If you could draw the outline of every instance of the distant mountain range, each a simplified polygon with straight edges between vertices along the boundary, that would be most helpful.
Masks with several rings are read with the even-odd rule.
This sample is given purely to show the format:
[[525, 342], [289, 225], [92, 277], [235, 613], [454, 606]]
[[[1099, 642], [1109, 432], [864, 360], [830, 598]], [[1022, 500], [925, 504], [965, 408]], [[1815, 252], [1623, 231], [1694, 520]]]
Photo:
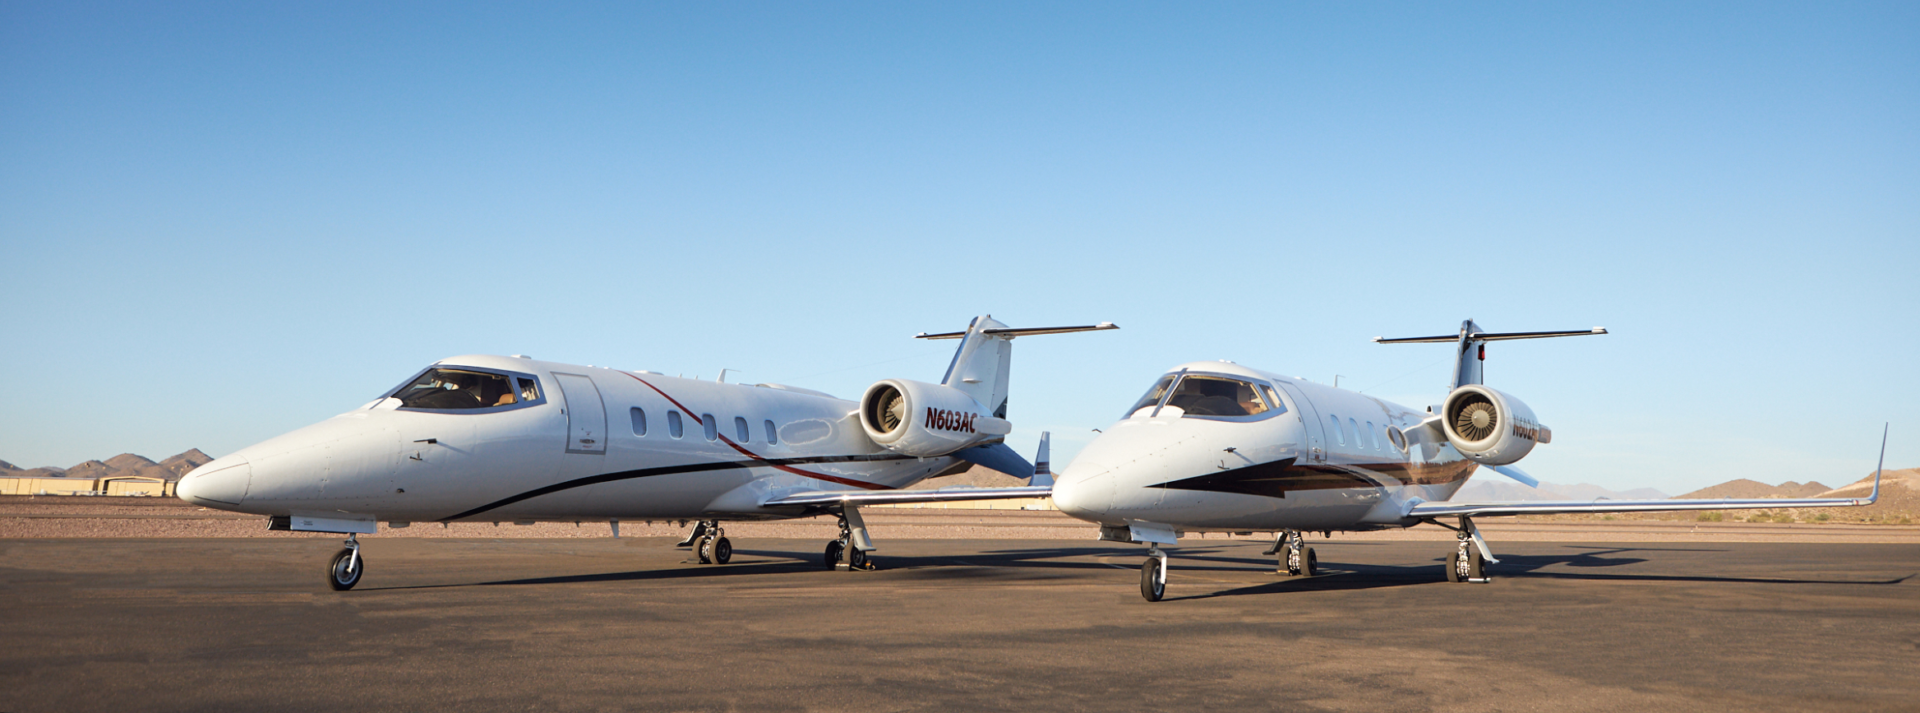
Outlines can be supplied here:
[[1501, 502], [1524, 501], [1583, 501], [1603, 498], [1616, 500], [1665, 499], [1671, 496], [1661, 491], [1650, 488], [1640, 488], [1617, 492], [1592, 484], [1561, 484], [1542, 482], [1535, 488], [1500, 478], [1496, 475], [1492, 478], [1475, 477], [1450, 499], [1459, 502]]
[[23, 469], [0, 460], [0, 477], [44, 478], [49, 477], [66, 477], [90, 479], [128, 475], [158, 478], [171, 481], [176, 480], [192, 470], [214, 459], [196, 448], [173, 456], [157, 463], [143, 456], [127, 453], [104, 460], [89, 460], [69, 468], [49, 467]]

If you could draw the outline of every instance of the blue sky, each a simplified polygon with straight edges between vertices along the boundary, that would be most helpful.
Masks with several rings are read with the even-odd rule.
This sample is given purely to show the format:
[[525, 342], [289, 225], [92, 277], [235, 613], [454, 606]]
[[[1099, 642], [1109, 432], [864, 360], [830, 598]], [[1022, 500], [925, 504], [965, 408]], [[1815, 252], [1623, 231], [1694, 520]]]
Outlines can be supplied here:
[[1444, 396], [1447, 347], [1371, 345], [1370, 337], [1449, 333], [1469, 316], [1493, 331], [1609, 327], [1610, 336], [1493, 345], [1488, 382], [1525, 399], [1557, 437], [1525, 463], [1542, 480], [1684, 491], [1730, 479], [1851, 481], [1871, 469], [1881, 422], [1892, 422], [1891, 466], [1920, 466], [1914, 308], [1920, 296], [1920, 7], [1909, 3], [1205, 4], [292, 4], [0, 3], [0, 362], [12, 376], [0, 409], [0, 458], [28, 468], [132, 452], [159, 458], [196, 446], [216, 455], [355, 407], [439, 357], [518, 352], [561, 361], [802, 385], [852, 397], [880, 377], [938, 378], [952, 345], [908, 339], [987, 313], [1016, 326], [1117, 321], [1122, 331], [1017, 341], [1011, 415], [1021, 451], [1050, 429], [1061, 464], [1171, 364], [1217, 358], [1355, 388], [1416, 407]]

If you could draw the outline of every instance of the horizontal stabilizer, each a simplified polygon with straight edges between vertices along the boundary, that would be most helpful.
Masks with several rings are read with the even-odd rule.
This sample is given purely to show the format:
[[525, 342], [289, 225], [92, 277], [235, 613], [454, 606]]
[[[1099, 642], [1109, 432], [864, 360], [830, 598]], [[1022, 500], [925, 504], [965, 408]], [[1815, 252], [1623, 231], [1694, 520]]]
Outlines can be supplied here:
[[1023, 477], [1033, 472], [1035, 467], [1005, 443], [993, 443], [964, 449], [951, 454], [953, 457], [1003, 473], [1017, 477]]
[[[1595, 327], [1589, 330], [1529, 332], [1497, 333], [1475, 332], [1465, 335], [1468, 341], [1496, 341], [1609, 334], [1607, 330], [1601, 327]], [[1438, 336], [1405, 338], [1388, 338], [1376, 337], [1372, 340], [1377, 343], [1457, 343], [1463, 338], [1460, 334]]]
[[[978, 330], [983, 334], [1001, 336], [1008, 338], [1037, 335], [1109, 330], [1119, 328], [1111, 322], [1103, 322], [1096, 325], [1040, 328], [993, 328]], [[924, 333], [916, 334], [915, 338], [934, 340], [962, 338], [967, 335], [966, 331], [932, 334]]]
[[1026, 486], [1005, 488], [954, 488], [934, 490], [890, 490], [826, 491], [791, 494], [765, 502], [764, 507], [797, 506], [848, 505], [863, 506], [876, 505], [975, 501], [1050, 497], [1051, 486]]

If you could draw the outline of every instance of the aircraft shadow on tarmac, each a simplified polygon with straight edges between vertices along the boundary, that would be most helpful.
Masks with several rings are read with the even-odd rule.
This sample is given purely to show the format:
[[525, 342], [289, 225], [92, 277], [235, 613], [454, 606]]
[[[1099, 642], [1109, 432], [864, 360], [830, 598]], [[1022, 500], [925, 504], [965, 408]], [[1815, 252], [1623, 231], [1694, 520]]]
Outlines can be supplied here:
[[[1057, 547], [1053, 548], [985, 551], [956, 555], [875, 556], [880, 571], [901, 574], [913, 579], [1022, 579], [1042, 571], [1134, 569], [1107, 561], [1112, 558], [1144, 561], [1144, 549], [1104, 547]], [[1594, 570], [1646, 563], [1646, 558], [1621, 555], [1638, 552], [1719, 552], [1715, 549], [1642, 547], [1638, 548], [1563, 545], [1572, 552], [1543, 555], [1505, 555], [1489, 572], [1496, 578], [1507, 576], [1570, 580], [1778, 584], [1899, 584], [1917, 576], [1912, 574], [1889, 580], [1866, 580], [1612, 573], [1549, 570], [1556, 567]], [[549, 585], [581, 583], [678, 580], [710, 577], [822, 571], [819, 555], [741, 549], [734, 555], [745, 560], [722, 566], [690, 566], [478, 582], [367, 588], [380, 591], [478, 586]], [[1443, 581], [1444, 556], [1436, 556], [1430, 565], [1388, 565], [1343, 563], [1322, 558], [1317, 577], [1284, 577], [1268, 583], [1183, 597], [1167, 597], [1171, 600], [1282, 593], [1289, 591], [1352, 591], [1428, 584]], [[1270, 573], [1277, 563], [1273, 556], [1247, 556], [1244, 544], [1237, 547], [1197, 545], [1171, 551], [1174, 571], [1247, 573], [1250, 567]], [[1341, 548], [1376, 543], [1340, 543]], [[1005, 572], [982, 574], [982, 568]]]

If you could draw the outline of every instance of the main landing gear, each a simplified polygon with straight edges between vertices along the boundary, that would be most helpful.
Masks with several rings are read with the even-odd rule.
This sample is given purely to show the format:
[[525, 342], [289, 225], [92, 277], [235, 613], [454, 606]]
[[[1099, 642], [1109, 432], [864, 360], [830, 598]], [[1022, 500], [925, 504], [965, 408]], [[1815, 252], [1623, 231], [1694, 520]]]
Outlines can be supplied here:
[[364, 572], [364, 560], [360, 555], [360, 545], [357, 541], [357, 534], [350, 534], [345, 543], [346, 547], [333, 557], [328, 568], [330, 587], [336, 591], [351, 590], [360, 580]]
[[1434, 522], [1457, 532], [1457, 547], [1447, 558], [1446, 573], [1448, 582], [1466, 582], [1483, 583], [1491, 582], [1485, 571], [1485, 563], [1499, 563], [1487, 551], [1486, 545], [1469, 517], [1462, 516], [1457, 528]]
[[1302, 532], [1295, 530], [1287, 530], [1279, 533], [1274, 547], [1265, 554], [1278, 554], [1277, 571], [1290, 576], [1315, 576], [1317, 572], [1317, 557], [1312, 547], [1305, 547]]
[[732, 548], [730, 542], [726, 537], [724, 530], [717, 520], [705, 520], [699, 522], [686, 541], [676, 544], [677, 547], [694, 546], [699, 564], [726, 564], [731, 560]]
[[871, 570], [875, 568], [867, 553], [875, 548], [866, 532], [863, 520], [854, 506], [844, 506], [841, 512], [836, 515], [840, 538], [828, 542], [823, 553], [823, 565], [828, 569], [837, 569], [843, 560], [849, 570]]

